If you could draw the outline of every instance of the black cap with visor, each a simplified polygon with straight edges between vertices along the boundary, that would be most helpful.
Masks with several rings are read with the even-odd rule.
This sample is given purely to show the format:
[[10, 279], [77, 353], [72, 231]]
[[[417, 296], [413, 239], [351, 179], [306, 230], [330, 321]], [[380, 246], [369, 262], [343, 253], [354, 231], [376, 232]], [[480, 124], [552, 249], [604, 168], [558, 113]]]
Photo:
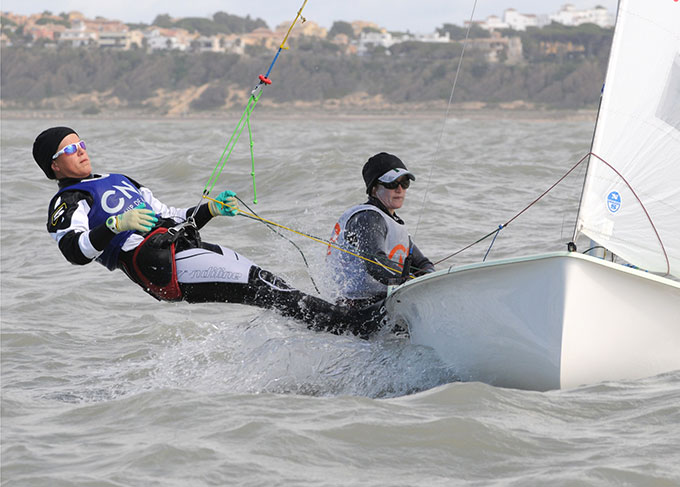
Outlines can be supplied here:
[[366, 185], [366, 191], [370, 196], [373, 186], [379, 182], [390, 183], [401, 177], [405, 176], [414, 181], [415, 177], [406, 167], [402, 161], [397, 157], [386, 152], [382, 152], [370, 157], [363, 167], [362, 171], [362, 175]]

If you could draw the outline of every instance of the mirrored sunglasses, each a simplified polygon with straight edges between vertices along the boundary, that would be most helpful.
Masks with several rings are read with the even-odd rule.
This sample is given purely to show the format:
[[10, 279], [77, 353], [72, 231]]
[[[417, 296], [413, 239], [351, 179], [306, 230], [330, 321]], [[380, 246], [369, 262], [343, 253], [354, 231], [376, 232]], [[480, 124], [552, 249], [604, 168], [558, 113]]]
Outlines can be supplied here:
[[78, 151], [78, 147], [83, 148], [81, 149], [86, 150], [86, 143], [82, 140], [77, 143], [67, 145], [51, 157], [53, 160], [57, 158], [62, 154], [66, 154], [68, 155], [76, 153]]
[[405, 178], [401, 180], [398, 179], [393, 181], [389, 183], [387, 183], [379, 181], [379, 184], [388, 189], [393, 190], [397, 188], [400, 184], [403, 189], [409, 189], [411, 180], [409, 178]]

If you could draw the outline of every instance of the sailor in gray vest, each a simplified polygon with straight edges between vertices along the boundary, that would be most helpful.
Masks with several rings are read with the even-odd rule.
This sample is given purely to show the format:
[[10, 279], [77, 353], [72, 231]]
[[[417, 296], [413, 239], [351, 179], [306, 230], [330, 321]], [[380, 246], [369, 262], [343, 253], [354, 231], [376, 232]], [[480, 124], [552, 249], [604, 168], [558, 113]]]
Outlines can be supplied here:
[[[327, 264], [338, 298], [338, 302], [359, 307], [385, 299], [389, 281], [410, 274], [417, 275], [434, 271], [434, 265], [422, 253], [412, 241], [404, 222], [394, 211], [403, 206], [407, 188], [415, 177], [398, 157], [382, 152], [368, 159], [363, 168], [362, 173], [368, 196], [368, 202], [350, 208], [342, 214], [333, 231], [327, 253]], [[349, 251], [344, 252], [336, 247]]]

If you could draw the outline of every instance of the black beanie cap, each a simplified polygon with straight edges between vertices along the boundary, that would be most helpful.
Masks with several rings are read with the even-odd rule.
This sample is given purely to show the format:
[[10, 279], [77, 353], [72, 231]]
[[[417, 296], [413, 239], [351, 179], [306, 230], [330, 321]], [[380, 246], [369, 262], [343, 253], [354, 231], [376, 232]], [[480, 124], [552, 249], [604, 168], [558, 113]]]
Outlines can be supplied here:
[[33, 157], [46, 176], [50, 179], [57, 179], [51, 167], [52, 163], [52, 156], [56, 153], [61, 142], [66, 136], [72, 134], [77, 134], [74, 130], [68, 127], [60, 126], [47, 129], [38, 135], [33, 144]]

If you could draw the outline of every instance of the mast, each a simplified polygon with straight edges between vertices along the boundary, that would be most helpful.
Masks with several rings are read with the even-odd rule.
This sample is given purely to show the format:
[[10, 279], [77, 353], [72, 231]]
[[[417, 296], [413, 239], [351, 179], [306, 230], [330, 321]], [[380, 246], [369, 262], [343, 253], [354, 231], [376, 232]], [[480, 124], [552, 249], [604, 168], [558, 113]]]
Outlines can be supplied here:
[[[602, 102], [607, 73], [605, 73], [605, 79], [602, 86], [597, 109], [596, 119], [591, 138], [590, 148], [587, 162], [586, 163], [586, 169], [581, 189], [577, 211], [577, 217], [575, 221], [572, 237], [572, 242], [576, 241], [578, 230], [578, 223], [581, 211], [581, 207], [583, 200], [585, 187], [591, 160], [591, 155], [593, 150], [593, 146], [597, 130], [598, 122], [602, 105]], [[621, 2], [626, 0], [619, 0], [617, 4], [617, 9], [615, 25], [618, 21], [618, 17], [621, 5]], [[612, 49], [610, 48], [607, 65], [609, 62], [611, 58]], [[595, 242], [591, 240], [591, 242]]]

